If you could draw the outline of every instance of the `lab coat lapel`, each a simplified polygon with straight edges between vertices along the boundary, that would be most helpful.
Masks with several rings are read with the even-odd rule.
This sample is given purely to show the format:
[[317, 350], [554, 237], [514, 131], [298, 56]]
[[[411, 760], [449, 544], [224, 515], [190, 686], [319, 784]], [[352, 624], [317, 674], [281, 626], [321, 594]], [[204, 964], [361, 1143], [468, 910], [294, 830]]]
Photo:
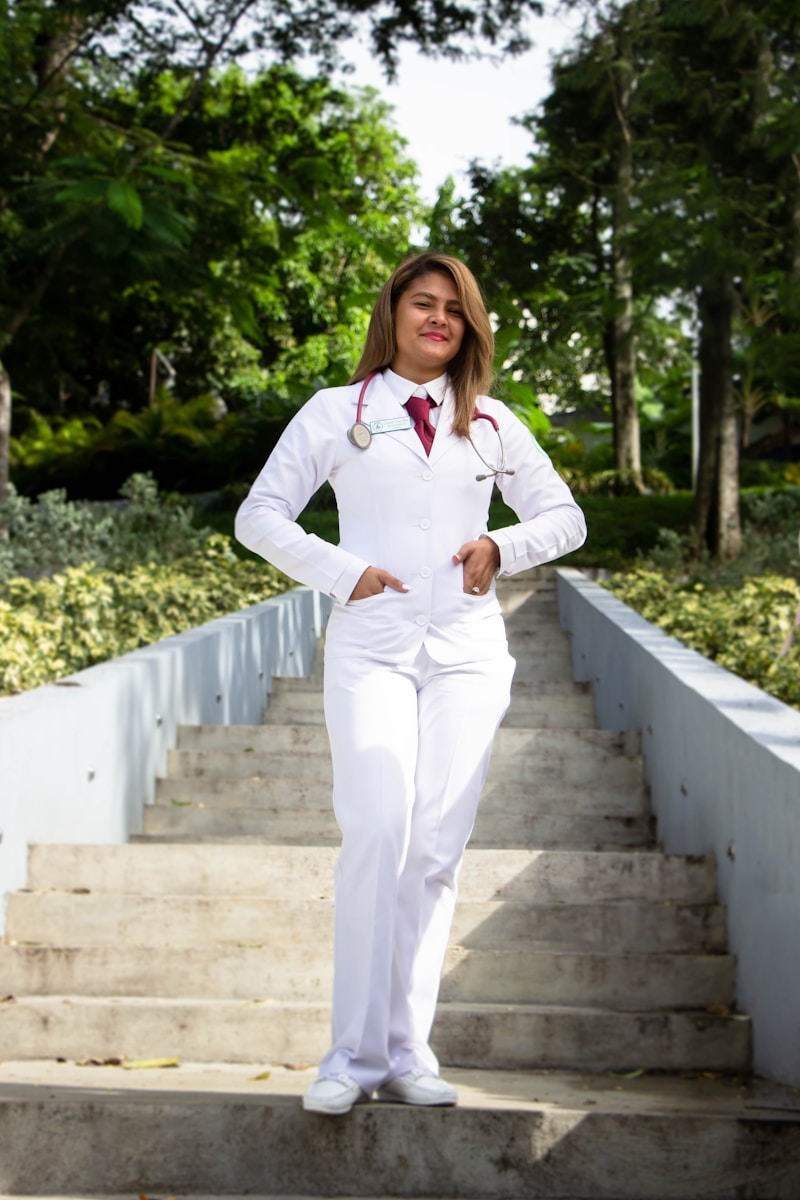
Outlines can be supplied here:
[[[382, 419], [404, 417], [408, 415], [404, 406], [394, 395], [380, 374], [373, 381], [365, 396], [364, 409], [364, 419], [369, 423]], [[407, 429], [376, 434], [375, 437], [388, 438], [409, 450], [427, 462], [428, 457], [418, 435], [413, 427]], [[436, 444], [436, 438], [434, 438], [434, 449]]]

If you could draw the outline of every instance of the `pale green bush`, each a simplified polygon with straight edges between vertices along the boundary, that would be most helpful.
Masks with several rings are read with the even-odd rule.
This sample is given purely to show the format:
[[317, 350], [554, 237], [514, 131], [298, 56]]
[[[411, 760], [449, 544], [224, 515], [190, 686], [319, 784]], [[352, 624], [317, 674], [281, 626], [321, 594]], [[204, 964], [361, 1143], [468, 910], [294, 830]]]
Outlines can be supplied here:
[[194, 528], [192, 506], [179, 498], [160, 495], [155, 481], [148, 475], [133, 475], [122, 488], [120, 502], [102, 503], [67, 500], [64, 490], [47, 491], [33, 501], [12, 489], [8, 501], [0, 507], [0, 527], [6, 531], [7, 539], [0, 542], [0, 583], [18, 576], [37, 578], [88, 562], [100, 567], [124, 568], [135, 563], [150, 562], [167, 563], [201, 550], [211, 530]]
[[253, 604], [286, 590], [292, 582], [265, 563], [236, 560], [227, 538], [215, 534], [205, 539], [198, 552], [168, 565], [140, 564], [115, 571], [89, 563], [71, 567], [51, 577], [37, 580], [15, 577], [0, 587], [0, 695], [30, 689]]
[[800, 637], [784, 657], [781, 651], [794, 620], [800, 601], [800, 581], [776, 575], [749, 577], [736, 587], [725, 587], [700, 580], [672, 579], [655, 569], [643, 566], [626, 573], [613, 576], [604, 583], [611, 591], [650, 621], [688, 646], [790, 705], [800, 708]]

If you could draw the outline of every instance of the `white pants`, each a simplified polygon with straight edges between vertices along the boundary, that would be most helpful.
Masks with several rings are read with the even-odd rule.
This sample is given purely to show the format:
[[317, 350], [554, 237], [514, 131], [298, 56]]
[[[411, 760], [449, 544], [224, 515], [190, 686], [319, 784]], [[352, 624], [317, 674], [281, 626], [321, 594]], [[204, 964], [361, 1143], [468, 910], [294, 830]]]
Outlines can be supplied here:
[[368, 1094], [387, 1080], [416, 1068], [436, 1075], [439, 1065], [428, 1043], [455, 904], [458, 874], [474, 822], [497, 728], [508, 706], [514, 661], [501, 643], [494, 658], [454, 665], [438, 665], [423, 648], [413, 663], [397, 666], [351, 658], [330, 658], [325, 664], [325, 711], [334, 768], [334, 809], [343, 838], [336, 869], [335, 952], [331, 1048], [320, 1065], [320, 1076], [348, 1072]]

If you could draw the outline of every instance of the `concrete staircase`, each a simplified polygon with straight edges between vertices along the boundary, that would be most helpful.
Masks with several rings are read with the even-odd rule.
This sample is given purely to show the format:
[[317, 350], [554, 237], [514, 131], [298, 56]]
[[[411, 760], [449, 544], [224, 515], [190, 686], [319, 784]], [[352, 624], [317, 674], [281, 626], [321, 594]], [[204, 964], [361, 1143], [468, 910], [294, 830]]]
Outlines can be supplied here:
[[[332, 881], [337, 835], [330, 809], [330, 768], [318, 677], [278, 681], [262, 727], [183, 729], [142, 834], [126, 847], [32, 846], [29, 890], [10, 897], [7, 936], [0, 948], [0, 1085], [0, 1191], [31, 1195], [267, 1195], [676, 1200], [800, 1197], [800, 1111], [790, 1091], [749, 1080], [751, 1022], [735, 1010], [735, 975], [711, 859], [666, 857], [654, 842], [636, 736], [594, 729], [591, 693], [571, 681], [568, 647], [558, 627], [552, 580], [541, 573], [502, 585], [510, 640], [518, 665], [512, 709], [501, 729], [473, 841], [467, 856], [434, 1034], [435, 1049], [462, 1097], [454, 1110], [420, 1110], [375, 1102], [337, 1120], [305, 1116], [297, 1102], [327, 1044], [332, 953]], [[179, 1059], [179, 1068], [138, 1064], [152, 1059]]]

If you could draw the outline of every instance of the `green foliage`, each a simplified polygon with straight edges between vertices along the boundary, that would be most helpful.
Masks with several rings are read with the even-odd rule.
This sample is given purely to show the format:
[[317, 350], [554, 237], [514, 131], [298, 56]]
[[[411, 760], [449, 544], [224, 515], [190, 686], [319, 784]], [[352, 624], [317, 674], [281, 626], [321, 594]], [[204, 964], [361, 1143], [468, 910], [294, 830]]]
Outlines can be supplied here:
[[49, 420], [34, 410], [28, 410], [27, 428], [10, 442], [10, 457], [13, 465], [34, 469], [83, 451], [93, 443], [104, 426], [96, 417], [76, 417], [68, 419], [56, 417]]
[[640, 558], [638, 566], [610, 578], [605, 585], [648, 619], [695, 650], [789, 704], [800, 708], [800, 641], [785, 654], [781, 654], [800, 603], [800, 487], [783, 491], [764, 490], [744, 493], [742, 506], [746, 521], [741, 555], [733, 563], [716, 561], [705, 552], [699, 559], [694, 556], [695, 538], [675, 528], [662, 530], [656, 546]]
[[[215, 393], [232, 409], [253, 408], [283, 419], [322, 377], [345, 379], [363, 339], [368, 306], [388, 270], [408, 249], [412, 221], [423, 219], [414, 184], [415, 169], [390, 121], [389, 110], [373, 91], [336, 89], [326, 78], [308, 78], [282, 65], [250, 78], [234, 67], [209, 73], [195, 88], [186, 67], [169, 67], [168, 56], [156, 69], [121, 78], [91, 70], [80, 83], [65, 72], [62, 95], [50, 110], [36, 92], [33, 101], [48, 153], [26, 143], [11, 100], [0, 106], [0, 220], [9, 237], [0, 237], [0, 348], [15, 387], [17, 410], [122, 412], [135, 419], [147, 402], [150, 356], [156, 347], [175, 365], [175, 396], [180, 405], [201, 393]], [[30, 99], [30, 82], [17, 79], [20, 108]]]
[[145, 563], [111, 571], [90, 562], [72, 566], [50, 578], [35, 580], [14, 577], [0, 587], [0, 695], [30, 689], [264, 600], [287, 589], [292, 583], [266, 563], [242, 562], [232, 555], [227, 539], [212, 534], [195, 554], [176, 559], [171, 565]]
[[800, 553], [797, 548], [800, 531], [800, 487], [778, 491], [770, 489], [742, 492], [742, 505], [745, 521], [741, 552], [734, 561], [717, 561], [704, 549], [698, 557], [696, 550], [696, 538], [690, 533], [677, 527], [660, 529], [656, 545], [649, 549], [641, 546], [637, 558], [669, 576], [731, 590], [743, 586], [749, 578], [761, 575], [791, 576], [800, 580]]
[[100, 569], [125, 569], [137, 563], [165, 564], [204, 550], [208, 531], [195, 528], [193, 508], [178, 498], [160, 496], [151, 475], [133, 476], [120, 490], [121, 503], [101, 505], [68, 501], [62, 489], [42, 494], [35, 503], [12, 490], [8, 501], [0, 507], [0, 526], [7, 531], [7, 538], [0, 541], [0, 583], [22, 576], [35, 578], [56, 573], [91, 561]]
[[120, 503], [104, 505], [70, 502], [59, 490], [40, 496], [36, 504], [13, 493], [0, 512], [0, 523], [5, 522], [9, 539], [0, 542], [0, 695], [24, 690], [53, 680], [263, 600], [292, 586], [291, 581], [260, 560], [240, 560], [229, 538], [196, 525], [194, 509], [179, 498], [160, 496], [151, 476], [134, 476], [122, 487]]
[[73, 419], [62, 426], [56, 418], [52, 423], [38, 414], [27, 430], [12, 441], [12, 479], [18, 491], [28, 496], [61, 489], [74, 499], [107, 499], [117, 494], [124, 482], [134, 474], [150, 473], [162, 489], [194, 493], [211, 491], [233, 481], [255, 475], [285, 427], [286, 418], [251, 412], [227, 413], [217, 397], [203, 396], [182, 404], [168, 393], [159, 391], [151, 405], [137, 413], [117, 412], [105, 426], [93, 418]]
[[[800, 280], [796, 255], [797, 163], [800, 117], [797, 65], [800, 41], [796, 2], [770, 0], [754, 5], [744, 0], [613, 0], [582, 3], [582, 30], [554, 66], [551, 91], [539, 110], [520, 118], [534, 142], [528, 165], [499, 170], [472, 163], [470, 195], [459, 199], [449, 183], [434, 214], [440, 239], [479, 273], [497, 320], [501, 361], [529, 381], [548, 412], [611, 414], [611, 377], [620, 360], [616, 343], [622, 310], [615, 265], [632, 273], [637, 402], [643, 463], [688, 488], [691, 478], [691, 321], [697, 289], [705, 297], [722, 275], [738, 280], [730, 352], [704, 354], [700, 394], [704, 416], [701, 461], [718, 455], [718, 400], [733, 374], [743, 447], [747, 446], [755, 419], [796, 408], [800, 394]], [[778, 482], [778, 476], [748, 470], [743, 482]], [[709, 305], [700, 305], [706, 332], [711, 325]], [[727, 478], [726, 499], [735, 494], [736, 479]]]
[[800, 485], [782, 490], [769, 489], [744, 492], [742, 498], [743, 513], [745, 520], [762, 533], [769, 534], [785, 533], [792, 529], [796, 531], [800, 530]]
[[658, 571], [642, 566], [604, 581], [607, 587], [648, 620], [693, 649], [788, 704], [800, 708], [800, 644], [794, 644], [787, 655], [780, 655], [800, 604], [800, 584], [798, 580], [774, 575], [751, 577], [735, 588], [716, 587], [699, 580], [673, 580]]
[[575, 490], [580, 494], [590, 494], [610, 496], [627, 496], [639, 494], [643, 487], [646, 492], [665, 495], [674, 490], [670, 479], [664, 472], [654, 468], [644, 467], [641, 472], [641, 484], [631, 470], [606, 470], [590, 475], [587, 479], [575, 479]]
[[658, 543], [661, 532], [665, 529], [675, 530], [679, 536], [688, 536], [692, 524], [693, 496], [687, 492], [674, 492], [670, 494], [632, 495], [607, 497], [600, 495], [580, 495], [579, 502], [587, 519], [588, 535], [586, 545], [563, 560], [565, 565], [584, 567], [601, 567], [613, 570], [623, 570], [640, 556], [651, 554]]

